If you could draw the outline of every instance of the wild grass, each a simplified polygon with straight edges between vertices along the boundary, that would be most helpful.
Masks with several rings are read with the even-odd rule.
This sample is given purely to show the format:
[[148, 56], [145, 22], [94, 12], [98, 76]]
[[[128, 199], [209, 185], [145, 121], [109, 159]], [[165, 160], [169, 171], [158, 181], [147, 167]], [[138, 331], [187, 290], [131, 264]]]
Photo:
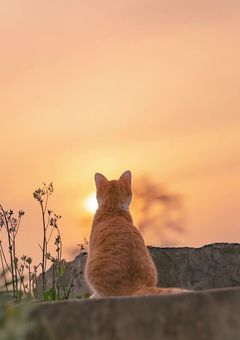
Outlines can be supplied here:
[[[58, 223], [62, 217], [48, 208], [49, 200], [54, 191], [53, 184], [49, 184], [43, 183], [43, 186], [36, 189], [33, 193], [33, 197], [39, 203], [41, 217], [42, 239], [39, 245], [41, 253], [41, 262], [34, 265], [31, 257], [24, 255], [19, 256], [16, 252], [17, 246], [17, 236], [21, 228], [22, 220], [25, 213], [22, 209], [16, 215], [12, 209], [6, 210], [0, 203], [0, 235], [5, 232], [6, 245], [0, 238], [0, 263], [1, 267], [0, 282], [0, 286], [1, 294], [12, 298], [17, 301], [21, 300], [25, 297], [34, 297], [36, 294], [36, 288], [37, 276], [41, 275], [42, 280], [41, 295], [41, 300], [53, 300], [63, 298], [68, 298], [70, 290], [62, 298], [60, 295], [60, 281], [64, 272], [64, 268], [62, 258], [62, 240], [60, 230]], [[50, 263], [53, 267], [53, 274], [52, 287], [47, 287], [46, 278], [46, 271]], [[53, 242], [55, 247], [54, 254], [49, 249]]]

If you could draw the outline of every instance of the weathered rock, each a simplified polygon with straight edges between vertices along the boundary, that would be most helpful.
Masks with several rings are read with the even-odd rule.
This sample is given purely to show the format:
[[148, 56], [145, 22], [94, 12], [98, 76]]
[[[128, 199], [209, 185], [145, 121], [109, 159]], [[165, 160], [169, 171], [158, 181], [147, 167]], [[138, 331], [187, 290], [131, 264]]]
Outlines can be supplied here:
[[160, 340], [240, 340], [240, 288], [225, 289], [204, 291], [171, 296], [158, 296], [113, 298], [94, 300], [76, 300], [60, 302], [39, 304], [33, 314], [33, 318], [37, 321], [37, 325], [29, 336], [28, 340], [46, 340], [51, 339], [66, 340]]
[[190, 248], [186, 247], [182, 248], [160, 248], [150, 247], [150, 252], [158, 270], [159, 278], [159, 286], [166, 287], [172, 286], [181, 287], [192, 289], [200, 289], [219, 288], [240, 286], [240, 244], [216, 243], [215, 244], [207, 245], [200, 248]]
[[[172, 286], [193, 289], [221, 288], [226, 287], [240, 286], [240, 244], [217, 243], [198, 248], [167, 248], [149, 247], [150, 252], [158, 270], [159, 278], [159, 286], [166, 287]], [[70, 298], [83, 297], [89, 290], [83, 277], [87, 254], [83, 253], [75, 258], [73, 261], [65, 264], [65, 269], [61, 284], [63, 288], [61, 292], [63, 297], [63, 290], [67, 291], [72, 281], [73, 286], [69, 295]], [[46, 274], [48, 288], [52, 287], [52, 268]], [[38, 281], [39, 293], [41, 290], [41, 277]]]
[[[89, 289], [86, 282], [84, 278], [84, 269], [87, 257], [87, 253], [83, 252], [74, 259], [73, 261], [69, 262], [62, 261], [61, 265], [63, 268], [63, 273], [61, 278], [57, 279], [55, 275], [55, 280], [53, 277], [53, 266], [45, 273], [46, 281], [46, 290], [52, 289], [53, 285], [54, 280], [55, 282], [55, 288], [57, 284], [58, 279], [58, 284], [60, 287], [60, 297], [64, 299], [65, 298], [82, 298], [89, 294]], [[40, 275], [37, 280], [36, 291], [36, 297], [41, 299], [42, 291], [42, 275]]]

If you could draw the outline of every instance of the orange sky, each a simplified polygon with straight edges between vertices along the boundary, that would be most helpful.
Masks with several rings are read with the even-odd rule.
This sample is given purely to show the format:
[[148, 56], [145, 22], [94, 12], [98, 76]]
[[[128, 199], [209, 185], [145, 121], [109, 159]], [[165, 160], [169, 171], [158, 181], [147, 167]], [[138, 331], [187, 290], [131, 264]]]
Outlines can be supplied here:
[[235, 0], [174, 1], [170, 0], [76, 1], [48, 0], [36, 1], [0, 0], [0, 116], [1, 132], [0, 136], [1, 176], [0, 202], [6, 207], [21, 208], [27, 212], [19, 240], [19, 246], [26, 254], [35, 255], [40, 235], [37, 205], [32, 198], [32, 191], [44, 181], [53, 181], [56, 190], [51, 205], [64, 216], [61, 226], [66, 254], [69, 248], [75, 246], [89, 231], [89, 225], [83, 226], [81, 219], [85, 212], [82, 207], [82, 200], [94, 191], [93, 175], [97, 170], [109, 177], [118, 177], [125, 169], [131, 169], [135, 179], [145, 172], [160, 182], [166, 183], [171, 190], [182, 193], [187, 212], [186, 233], [179, 241], [179, 245], [197, 246], [212, 242], [240, 242], [239, 208], [240, 172], [240, 2]]

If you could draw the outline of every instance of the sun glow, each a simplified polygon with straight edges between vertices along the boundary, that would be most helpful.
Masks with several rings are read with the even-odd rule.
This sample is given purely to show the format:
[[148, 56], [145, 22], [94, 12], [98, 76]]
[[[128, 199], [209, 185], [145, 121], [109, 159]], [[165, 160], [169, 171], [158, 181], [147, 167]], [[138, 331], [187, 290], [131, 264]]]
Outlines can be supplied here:
[[95, 194], [93, 194], [89, 196], [86, 200], [84, 206], [87, 211], [93, 214], [97, 210], [98, 206], [97, 200]]

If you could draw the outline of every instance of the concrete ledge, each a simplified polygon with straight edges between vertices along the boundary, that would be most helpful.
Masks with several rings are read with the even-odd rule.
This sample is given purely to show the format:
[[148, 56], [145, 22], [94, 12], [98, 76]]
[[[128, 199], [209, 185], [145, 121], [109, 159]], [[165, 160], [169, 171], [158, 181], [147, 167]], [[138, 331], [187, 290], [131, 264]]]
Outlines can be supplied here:
[[29, 339], [34, 340], [50, 339], [63, 340], [183, 340], [240, 340], [240, 288], [225, 288], [208, 290], [173, 296], [159, 296], [112, 298], [95, 300], [74, 300], [63, 302], [42, 303], [37, 306], [33, 313], [33, 318], [38, 322], [33, 334], [29, 335]]

